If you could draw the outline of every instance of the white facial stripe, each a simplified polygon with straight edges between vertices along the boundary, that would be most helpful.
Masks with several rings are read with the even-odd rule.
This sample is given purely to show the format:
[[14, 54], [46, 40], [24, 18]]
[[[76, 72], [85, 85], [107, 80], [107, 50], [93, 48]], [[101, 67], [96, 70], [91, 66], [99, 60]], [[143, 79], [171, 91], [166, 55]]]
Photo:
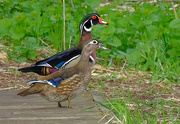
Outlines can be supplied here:
[[[93, 26], [92, 20], [90, 20], [91, 25], [91, 27], [89, 28], [87, 28], [84, 26], [86, 22], [89, 21], [89, 19], [87, 20], [83, 23], [84, 24], [80, 26], [81, 33], [80, 31], [81, 35], [82, 34], [83, 28], [84, 27], [84, 29], [88, 32], [90, 32], [92, 30], [92, 26]], [[91, 18], [90, 17], [90, 19], [91, 19]]]
[[88, 20], [87, 20], [83, 23], [84, 24], [80, 26], [81, 33], [82, 35], [82, 31], [85, 24]]
[[91, 26], [89, 29], [84, 26], [84, 29], [88, 32], [89, 32], [93, 29], [92, 28]]
[[91, 56], [89, 57], [91, 58], [93, 62], [95, 62], [94, 58]]
[[91, 28], [93, 25], [92, 20], [90, 20], [91, 24]]

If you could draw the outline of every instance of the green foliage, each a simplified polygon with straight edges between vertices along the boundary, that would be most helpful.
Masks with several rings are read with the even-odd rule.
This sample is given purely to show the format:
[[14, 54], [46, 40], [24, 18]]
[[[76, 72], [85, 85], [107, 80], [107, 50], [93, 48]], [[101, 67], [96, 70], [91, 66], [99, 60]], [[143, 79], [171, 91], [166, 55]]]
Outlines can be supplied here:
[[179, 29], [180, 27], [180, 19], [175, 19], [177, 20], [172, 20], [169, 25], [170, 29], [171, 28]]
[[[5, 0], [0, 2], [0, 37], [3, 37], [5, 40], [5, 45], [9, 46], [8, 53], [9, 57], [14, 60], [18, 62], [28, 61], [29, 60], [33, 60], [37, 55], [36, 49], [44, 45], [39, 40], [40, 38], [44, 40], [49, 45], [53, 44], [55, 49], [59, 51], [63, 51], [63, 11], [62, 13], [63, 7], [61, 0], [47, 0], [49, 1], [40, 0], [36, 1], [32, 0], [27, 1], [23, 0]], [[94, 5], [92, 0], [89, 4], [89, 2], [85, 0], [85, 5], [82, 5], [81, 1], [75, 0], [77, 1], [73, 1], [75, 5], [73, 8], [69, 1], [66, 1], [66, 42], [67, 49], [68, 47], [71, 35], [72, 39], [72, 44], [76, 44], [79, 39], [79, 23], [84, 15], [87, 13], [93, 12], [95, 5], [99, 6], [100, 2], [96, 1]]]
[[9, 57], [18, 62], [28, 61], [27, 60], [27, 58], [32, 60], [35, 59], [36, 55], [37, 57], [37, 51], [33, 49], [41, 48], [39, 47], [41, 46], [37, 46], [37, 40], [33, 37], [26, 37], [23, 42], [20, 42], [20, 44], [17, 44], [12, 47], [12, 51], [7, 51]]
[[[128, 6], [132, 8], [125, 10], [120, 8], [121, 5], [127, 6], [126, 0], [114, 0], [109, 4], [99, 7], [101, 1], [93, 0], [90, 1], [86, 0], [81, 1], [77, 0], [72, 0], [74, 7], [70, 1], [65, 1], [66, 19], [66, 48], [68, 48], [71, 36], [72, 41], [71, 42], [72, 46], [78, 43], [80, 38], [79, 29], [79, 23], [84, 15], [98, 11], [102, 18], [109, 23], [109, 26], [104, 26], [100, 25], [94, 26], [92, 34], [93, 38], [100, 39], [106, 47], [111, 49], [108, 51], [99, 51], [99, 56], [101, 55], [105, 57], [105, 66], [117, 65], [119, 66], [122, 60], [126, 59], [129, 67], [133, 67], [145, 71], [152, 71], [154, 75], [151, 80], [163, 79], [161, 80], [167, 79], [171, 82], [180, 82], [178, 77], [180, 73], [180, 46], [180, 32], [180, 20], [174, 18], [174, 11], [169, 9], [172, 7], [171, 3], [167, 3], [159, 2], [150, 4], [145, 2], [144, 3], [128, 2]], [[36, 49], [41, 48], [43, 45], [39, 39], [40, 38], [48, 44], [53, 46], [58, 51], [63, 51], [63, 6], [61, 0], [46, 0], [48, 1], [40, 0], [5, 0], [0, 2], [0, 35], [4, 40], [4, 44], [8, 46], [8, 54], [11, 59], [20, 62], [31, 60], [35, 58], [37, 54]], [[179, 18], [180, 16], [180, 8], [176, 8], [176, 10]], [[31, 44], [31, 48], [27, 47]], [[29, 38], [34, 40], [28, 40]], [[134, 10], [136, 11], [129, 11]]]
[[[180, 23], [179, 19], [175, 19], [173, 11], [168, 8], [172, 7], [170, 3], [157, 2], [157, 4], [151, 4], [145, 3], [141, 4], [135, 3], [129, 3], [131, 7], [133, 7], [135, 11], [133, 12], [121, 10], [116, 5], [110, 4], [105, 6], [99, 10], [99, 13], [109, 15], [103, 18], [109, 22], [110, 26], [106, 28], [98, 26], [94, 27], [97, 31], [93, 34], [108, 45], [107, 46], [112, 50], [108, 54], [110, 55], [106, 58], [112, 58], [118, 62], [126, 58], [128, 66], [137, 68], [143, 71], [152, 71], [153, 73], [152, 81], [159, 79], [163, 80], [167, 78], [169, 82], [180, 83], [180, 81], [178, 77], [180, 73], [180, 53], [179, 42], [180, 34], [178, 33], [180, 30], [179, 23]], [[179, 12], [180, 8], [175, 8]], [[177, 14], [180, 18], [180, 13]], [[121, 57], [116, 55], [121, 54]], [[110, 60], [111, 65], [113, 64]]]

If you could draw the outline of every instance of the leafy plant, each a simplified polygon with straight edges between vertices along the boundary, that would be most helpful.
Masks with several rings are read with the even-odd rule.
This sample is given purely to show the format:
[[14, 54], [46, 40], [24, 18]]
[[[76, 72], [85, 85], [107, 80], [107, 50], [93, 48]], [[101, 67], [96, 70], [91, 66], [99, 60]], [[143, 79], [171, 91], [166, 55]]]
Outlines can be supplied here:
[[[65, 1], [65, 5], [66, 14], [65, 12], [66, 26], [65, 24], [66, 32], [65, 36], [66, 40], [65, 46], [67, 50], [70, 42], [72, 47], [77, 44], [80, 38], [79, 29], [79, 23], [84, 15], [98, 11], [102, 18], [109, 23], [109, 26], [104, 26], [100, 25], [94, 26], [92, 34], [93, 38], [100, 39], [106, 47], [111, 49], [108, 51], [99, 51], [98, 56], [104, 56], [104, 66], [120, 66], [124, 59], [127, 63], [128, 67], [133, 67], [145, 71], [152, 71], [153, 75], [152, 80], [166, 78], [171, 82], [180, 82], [178, 77], [180, 73], [180, 58], [179, 60], [180, 52], [179, 44], [180, 46], [180, 35], [179, 33], [180, 29], [179, 25], [180, 21], [179, 19], [175, 19], [173, 10], [169, 9], [172, 7], [171, 3], [159, 2], [155, 3], [137, 2], [126, 2], [126, 0], [115, 0], [108, 4], [100, 5], [103, 1], [92, 0], [90, 1], [85, 0], [81, 1], [75, 0], [71, 0], [73, 2]], [[9, 57], [14, 60], [20, 62], [26, 61], [34, 59], [37, 55], [36, 49], [40, 48], [45, 45], [38, 39], [41, 39], [46, 42], [50, 47], [52, 45], [58, 51], [64, 50], [63, 47], [63, 3], [59, 0], [51, 0], [45, 1], [41, 0], [37, 1], [31, 0], [27, 1], [23, 0], [5, 0], [0, 2], [0, 35], [3, 39], [4, 45], [9, 46], [8, 51]], [[33, 39], [31, 48], [27, 47], [32, 43], [28, 40], [29, 44], [25, 43], [29, 37]], [[176, 10], [178, 18], [180, 16], [180, 8], [178, 6]], [[18, 54], [18, 59], [13, 55]], [[176, 78], [169, 76], [173, 74]]]

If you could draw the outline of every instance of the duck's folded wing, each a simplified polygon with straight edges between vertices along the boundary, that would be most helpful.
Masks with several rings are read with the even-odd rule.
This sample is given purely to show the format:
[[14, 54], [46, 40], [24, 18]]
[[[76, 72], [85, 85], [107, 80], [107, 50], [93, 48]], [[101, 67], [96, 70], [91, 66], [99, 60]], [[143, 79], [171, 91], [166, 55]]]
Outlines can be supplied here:
[[48, 58], [35, 63], [35, 64], [31, 66], [43, 66], [57, 68], [63, 68], [61, 67], [65, 65], [62, 65], [67, 62], [69, 60], [70, 60], [75, 57], [79, 55], [80, 55], [82, 50], [77, 48], [71, 48], [73, 49], [69, 49], [56, 54], [53, 56]]
[[81, 83], [80, 84], [81, 80], [81, 79], [79, 75], [77, 74], [76, 74], [71, 77], [65, 80], [64, 80], [57, 86], [56, 91], [63, 95], [69, 94], [71, 92], [79, 88]]
[[26, 72], [33, 72], [37, 73], [41, 75], [47, 75], [52, 73], [58, 70], [59, 69], [65, 68], [69, 66], [70, 66], [70, 67], [77, 63], [77, 61], [81, 53], [81, 49], [76, 48], [72, 48], [56, 54], [53, 56], [43, 60], [37, 62], [30, 67], [27, 67], [19, 69], [19, 71]]

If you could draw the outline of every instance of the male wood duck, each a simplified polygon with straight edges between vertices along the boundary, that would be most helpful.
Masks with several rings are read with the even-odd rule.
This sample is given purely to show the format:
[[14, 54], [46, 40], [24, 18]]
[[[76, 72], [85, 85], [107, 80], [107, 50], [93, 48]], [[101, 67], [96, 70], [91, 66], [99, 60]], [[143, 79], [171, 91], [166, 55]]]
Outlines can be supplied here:
[[[80, 60], [75, 66], [71, 68], [61, 69], [49, 75], [43, 77], [44, 79], [48, 79], [46, 80], [38, 80], [30, 81], [27, 83], [32, 83], [30, 88], [23, 91], [16, 95], [25, 96], [32, 94], [36, 94], [38, 93], [47, 99], [47, 100], [52, 101], [58, 102], [59, 107], [61, 107], [61, 106], [60, 102], [68, 100], [68, 107], [71, 107], [71, 102], [70, 100], [80, 94], [86, 89], [89, 83], [91, 76], [91, 63], [89, 62], [89, 58], [93, 51], [94, 51], [97, 49], [106, 49], [99, 40], [97, 40], [93, 39], [85, 43], [82, 50]], [[60, 83], [57, 87], [53, 86], [50, 80], [49, 79], [53, 78], [57, 78], [60, 77], [70, 77], [66, 79], [60, 82]]]
[[[30, 67], [27, 67], [19, 69], [19, 71], [24, 72], [34, 72], [41, 75], [47, 75], [52, 73], [60, 69], [73, 67], [73, 66], [77, 64], [77, 63], [80, 59], [80, 55], [82, 50], [82, 47], [85, 42], [90, 39], [92, 39], [91, 35], [91, 31], [93, 26], [99, 24], [103, 24], [107, 25], [108, 23], [102, 20], [98, 14], [96, 13], [92, 13], [85, 16], [80, 23], [80, 28], [81, 38], [77, 46], [73, 48], [66, 50], [56, 54], [53, 56], [43, 60], [37, 62]], [[92, 67], [94, 65], [96, 58], [96, 51], [93, 51], [90, 57], [90, 60], [88, 60], [92, 63]]]

